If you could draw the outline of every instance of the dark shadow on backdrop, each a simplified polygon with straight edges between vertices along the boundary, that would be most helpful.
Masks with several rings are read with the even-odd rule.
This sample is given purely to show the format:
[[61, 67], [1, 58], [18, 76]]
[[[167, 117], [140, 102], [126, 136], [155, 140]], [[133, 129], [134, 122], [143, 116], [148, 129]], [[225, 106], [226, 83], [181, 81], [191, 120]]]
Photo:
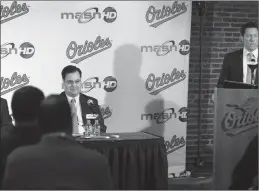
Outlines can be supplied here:
[[[143, 129], [142, 132], [144, 132], [159, 136], [163, 137], [164, 133], [164, 123], [159, 123], [158, 124], [156, 119], [154, 119], [154, 115], [152, 115], [152, 118], [148, 116], [149, 126]], [[155, 99], [148, 103], [145, 108], [145, 113], [147, 114], [151, 114], [160, 113], [164, 111], [164, 100], [162, 99]], [[145, 119], [147, 118], [143, 116], [142, 118]]]
[[[161, 96], [159, 95], [152, 97], [148, 92], [145, 87], [145, 82], [140, 76], [142, 61], [142, 57], [141, 53], [140, 48], [132, 44], [126, 44], [119, 47], [115, 50], [114, 61], [114, 76], [118, 82], [117, 88], [114, 92], [106, 93], [105, 104], [112, 106], [113, 114], [115, 116], [122, 116], [115, 119], [112, 124], [114, 125], [117, 131], [125, 129], [131, 129], [132, 125], [138, 125], [141, 118], [141, 114], [134, 112], [143, 110], [143, 113], [155, 113], [158, 111], [163, 111], [163, 101]], [[143, 101], [148, 102], [147, 98], [151, 101], [145, 109], [143, 109]], [[163, 135], [163, 127], [159, 127], [159, 133], [157, 134]], [[151, 128], [158, 128], [157, 125], [151, 122]], [[119, 114], [123, 112], [123, 116]]]

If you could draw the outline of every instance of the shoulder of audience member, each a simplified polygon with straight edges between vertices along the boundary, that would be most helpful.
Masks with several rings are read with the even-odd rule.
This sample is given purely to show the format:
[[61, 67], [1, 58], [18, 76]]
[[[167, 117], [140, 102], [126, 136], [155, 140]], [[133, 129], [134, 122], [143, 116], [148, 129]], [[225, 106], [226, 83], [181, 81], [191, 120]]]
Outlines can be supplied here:
[[5, 141], [10, 139], [10, 137], [13, 137], [14, 129], [16, 127], [12, 126], [3, 126], [1, 129], [1, 144], [4, 140]]
[[25, 146], [21, 146], [17, 148], [8, 155], [8, 162], [21, 161], [26, 158], [30, 156], [32, 150], [33, 150], [37, 149], [37, 145], [27, 145]]

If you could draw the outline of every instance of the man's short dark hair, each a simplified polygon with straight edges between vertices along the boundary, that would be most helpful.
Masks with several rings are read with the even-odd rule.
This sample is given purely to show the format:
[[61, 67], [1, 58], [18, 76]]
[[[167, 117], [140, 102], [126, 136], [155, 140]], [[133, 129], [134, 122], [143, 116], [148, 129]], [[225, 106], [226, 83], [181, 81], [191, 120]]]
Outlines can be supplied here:
[[82, 74], [81, 70], [75, 66], [71, 65], [67, 65], [69, 66], [64, 67], [61, 73], [62, 77], [63, 81], [64, 80], [67, 74], [73, 73], [77, 71], [78, 73], [79, 71], [80, 77], [81, 79]]
[[48, 96], [42, 103], [40, 107], [39, 116], [39, 120], [38, 120], [42, 133], [63, 132], [72, 133], [72, 120], [70, 106], [66, 98], [60, 95], [53, 95], [55, 94]]
[[258, 28], [255, 22], [249, 22], [245, 24], [241, 27], [240, 33], [241, 31], [241, 36], [244, 36], [245, 33], [247, 28], [254, 28], [258, 29]]
[[17, 121], [22, 122], [27, 121], [34, 120], [38, 118], [38, 114], [41, 102], [43, 101], [45, 97], [43, 92], [39, 89], [35, 87], [31, 86], [25, 86], [15, 91], [13, 95], [11, 103], [11, 107], [13, 112], [13, 116], [16, 122]]

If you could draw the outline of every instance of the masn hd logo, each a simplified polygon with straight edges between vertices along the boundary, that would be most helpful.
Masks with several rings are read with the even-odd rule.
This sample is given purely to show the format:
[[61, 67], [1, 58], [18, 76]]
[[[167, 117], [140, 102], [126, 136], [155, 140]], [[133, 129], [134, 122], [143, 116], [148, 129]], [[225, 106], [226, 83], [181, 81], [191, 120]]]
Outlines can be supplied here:
[[151, 52], [155, 52], [157, 56], [164, 56], [171, 52], [178, 52], [182, 55], [188, 55], [190, 51], [190, 42], [187, 40], [183, 40], [177, 45], [174, 40], [168, 40], [160, 45], [156, 45], [150, 46], [152, 45], [145, 45], [141, 46], [141, 52], [144, 53]]
[[116, 78], [115, 78], [111, 76], [107, 76], [103, 81], [99, 81], [99, 78], [97, 77], [93, 77], [89, 78], [82, 83], [82, 87], [81, 92], [84, 93], [90, 92], [91, 90], [99, 88], [99, 89], [103, 89], [107, 92], [113, 92], [117, 87], [117, 82]]
[[188, 110], [186, 107], [181, 107], [176, 113], [175, 108], [171, 108], [165, 109], [165, 110], [161, 112], [145, 114], [141, 114], [141, 120], [154, 120], [157, 124], [161, 124], [165, 123], [169, 120], [174, 118], [175, 119], [179, 118], [179, 121], [183, 122], [187, 122], [188, 114], [189, 111]]
[[99, 12], [99, 8], [95, 7], [94, 7], [86, 9], [84, 12], [65, 12], [61, 13], [61, 19], [75, 19], [81, 24], [87, 23], [94, 19], [99, 19], [103, 18], [104, 21], [108, 23], [111, 23], [115, 21], [117, 17], [117, 11], [112, 7], [108, 7], [103, 10], [103, 12]]
[[22, 58], [27, 59], [31, 58], [34, 54], [35, 52], [35, 48], [32, 44], [28, 42], [25, 42], [21, 44], [19, 48], [15, 47], [15, 44], [13, 43], [6, 43], [2, 45], [1, 46], [1, 59], [2, 59], [8, 56], [8, 55], [19, 54]]

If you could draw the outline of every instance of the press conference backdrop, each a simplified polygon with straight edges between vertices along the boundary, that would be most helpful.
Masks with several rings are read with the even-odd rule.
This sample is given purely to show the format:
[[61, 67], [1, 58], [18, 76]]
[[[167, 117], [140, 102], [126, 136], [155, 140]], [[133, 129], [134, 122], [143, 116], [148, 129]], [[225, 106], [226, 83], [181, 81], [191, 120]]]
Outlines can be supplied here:
[[164, 137], [168, 154], [169, 172], [179, 172], [185, 169], [186, 153], [186, 130], [188, 83], [191, 17], [191, 2], [179, 2], [175, 1], [115, 2], [110, 1], [104, 2], [93, 1], [81, 2], [45, 2], [20, 1], [16, 2], [2, 2], [1, 21], [1, 96], [8, 100], [9, 106], [14, 91], [25, 85], [31, 85], [41, 88], [46, 95], [63, 92], [62, 85], [61, 70], [68, 65], [74, 65], [82, 69], [82, 93], [97, 98], [109, 132], [129, 132], [144, 131]]

